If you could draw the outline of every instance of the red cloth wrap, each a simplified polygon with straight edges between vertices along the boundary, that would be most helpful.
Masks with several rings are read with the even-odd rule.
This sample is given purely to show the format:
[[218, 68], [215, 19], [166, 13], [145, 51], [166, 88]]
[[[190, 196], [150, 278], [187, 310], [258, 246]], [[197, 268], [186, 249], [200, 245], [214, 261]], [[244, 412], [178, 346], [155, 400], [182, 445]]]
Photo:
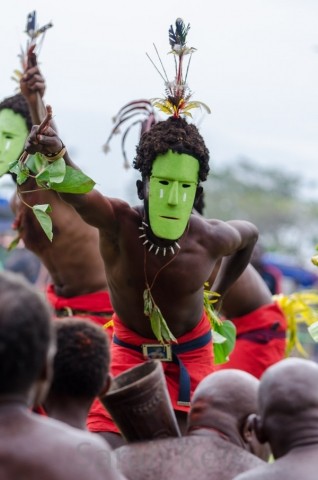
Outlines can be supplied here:
[[[227, 363], [215, 366], [215, 370], [227, 369], [231, 368], [243, 370], [259, 378], [268, 367], [281, 360], [285, 357], [286, 338], [275, 338], [263, 343], [255, 342], [251, 339], [237, 338], [234, 350], [230, 355], [230, 359]], [[275, 302], [261, 307], [246, 315], [232, 319], [231, 320], [236, 326], [238, 335], [263, 329], [270, 331], [276, 323], [278, 327], [273, 330], [276, 332], [286, 332], [287, 324], [285, 316], [279, 305]]]
[[[206, 346], [178, 355], [183, 362], [189, 373], [191, 381], [191, 396], [200, 381], [214, 370], [212, 342], [209, 342]], [[111, 349], [111, 375], [116, 376], [128, 369], [145, 361], [142, 353], [117, 345], [112, 342]], [[107, 431], [112, 432], [118, 432], [118, 429], [105, 409], [97, 399], [93, 405], [89, 414], [87, 422], [87, 426], [90, 431], [95, 432]], [[171, 362], [162, 362], [163, 367], [172, 404], [175, 410], [188, 411], [190, 407], [177, 404], [179, 388], [179, 369], [177, 365]], [[129, 329], [123, 324], [115, 313], [113, 317], [114, 323], [114, 334], [121, 340], [130, 344], [139, 346], [145, 343], [153, 344], [158, 343], [156, 340], [143, 337]], [[192, 340], [208, 332], [211, 328], [210, 323], [205, 313], [195, 328], [177, 339], [179, 344]]]
[[[48, 285], [46, 294], [49, 302], [55, 311], [68, 307], [75, 311], [74, 316], [81, 317], [94, 321], [93, 322], [103, 326], [110, 320], [113, 313], [113, 307], [112, 307], [108, 291], [104, 290], [105, 291], [96, 292], [78, 296], [75, 296], [67, 298], [56, 295], [53, 284]], [[94, 316], [93, 312], [105, 312], [105, 316]], [[89, 313], [76, 313], [76, 310], [86, 311]], [[112, 329], [107, 328], [107, 331]], [[107, 332], [111, 335], [112, 332]]]

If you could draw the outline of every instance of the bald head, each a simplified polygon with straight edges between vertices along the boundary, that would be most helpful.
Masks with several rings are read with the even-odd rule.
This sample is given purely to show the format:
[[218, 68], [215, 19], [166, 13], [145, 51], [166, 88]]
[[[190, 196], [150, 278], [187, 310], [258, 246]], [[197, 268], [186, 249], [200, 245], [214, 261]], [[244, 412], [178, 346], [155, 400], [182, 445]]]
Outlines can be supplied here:
[[297, 358], [287, 358], [270, 367], [262, 376], [260, 385], [259, 398], [260, 411], [261, 415], [277, 414], [281, 413], [285, 415], [303, 414], [309, 410], [318, 408], [318, 365], [313, 361]]
[[191, 404], [190, 417], [190, 421], [195, 421], [196, 415], [201, 413], [205, 410], [209, 416], [214, 415], [214, 411], [222, 412], [229, 415], [234, 418], [239, 422], [244, 419], [249, 415], [257, 412], [257, 399], [259, 384], [259, 380], [248, 373], [240, 370], [232, 369], [228, 369], [212, 373], [203, 379], [195, 390]]

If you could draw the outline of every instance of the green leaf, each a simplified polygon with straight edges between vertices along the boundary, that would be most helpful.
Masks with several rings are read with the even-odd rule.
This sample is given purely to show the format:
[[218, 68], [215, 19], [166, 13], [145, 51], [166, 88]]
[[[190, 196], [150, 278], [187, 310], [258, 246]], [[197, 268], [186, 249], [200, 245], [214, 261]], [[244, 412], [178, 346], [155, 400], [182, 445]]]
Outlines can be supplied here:
[[225, 337], [217, 332], [215, 329], [213, 332], [213, 343], [217, 344], [221, 344], [228, 340]]
[[51, 218], [48, 214], [47, 212], [51, 212], [52, 210], [49, 204], [43, 204], [41, 205], [34, 205], [32, 208], [33, 212], [49, 240], [52, 241], [53, 237], [52, 226], [52, 222]]
[[78, 194], [90, 192], [95, 186], [95, 182], [91, 178], [87, 176], [82, 172], [78, 170], [68, 166], [66, 166], [66, 170], [64, 179], [61, 183], [51, 182], [50, 183], [49, 187], [54, 190], [58, 192], [67, 193], [78, 193]]
[[35, 175], [41, 171], [47, 164], [48, 163], [44, 156], [40, 153], [38, 152], [33, 155], [29, 155], [28, 160], [27, 158], [26, 164], [28, 167], [33, 173]]
[[50, 189], [52, 184], [61, 184], [63, 181], [65, 176], [66, 168], [65, 162], [63, 158], [61, 158], [49, 164], [42, 171], [36, 175], [36, 180], [38, 184], [47, 183]]
[[30, 172], [29, 171], [28, 167], [25, 165], [24, 164], [23, 168], [20, 167], [19, 160], [15, 160], [17, 161], [11, 163], [9, 169], [10, 172], [15, 174], [17, 177], [17, 181], [18, 185], [20, 185], [24, 183], [28, 177]]
[[160, 311], [161, 319], [160, 317], [161, 326], [161, 330], [163, 338], [166, 342], [171, 343], [171, 341], [176, 342], [177, 342], [177, 340], [170, 330], [164, 318]]
[[164, 343], [161, 331], [161, 325], [160, 316], [162, 316], [160, 311], [157, 306], [155, 306], [150, 315], [150, 321], [152, 330], [155, 336], [159, 342]]
[[315, 322], [308, 327], [308, 331], [311, 336], [315, 342], [318, 342], [318, 322]]
[[[229, 354], [233, 351], [235, 345], [236, 335], [236, 327], [232, 322], [228, 320], [224, 320], [221, 324], [214, 324], [213, 335], [214, 364], [220, 364], [225, 363], [228, 359]], [[227, 340], [221, 343], [217, 341], [221, 336]]]
[[20, 239], [21, 239], [20, 235], [17, 235], [11, 242], [7, 248], [8, 251], [12, 251], [15, 247], [16, 248], [19, 243]]
[[146, 316], [150, 316], [151, 312], [153, 309], [153, 304], [152, 302], [150, 290], [148, 289], [149, 288], [145, 289], [143, 293], [144, 305], [144, 313]]

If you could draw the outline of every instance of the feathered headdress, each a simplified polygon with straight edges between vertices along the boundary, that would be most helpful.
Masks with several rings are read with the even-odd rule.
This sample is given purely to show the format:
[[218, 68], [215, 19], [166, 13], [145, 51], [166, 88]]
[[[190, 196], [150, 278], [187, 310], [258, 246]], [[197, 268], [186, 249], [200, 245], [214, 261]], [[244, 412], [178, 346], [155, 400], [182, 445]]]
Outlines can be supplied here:
[[141, 127], [140, 132], [140, 136], [151, 128], [157, 121], [152, 103], [148, 100], [141, 99], [129, 102], [122, 107], [113, 119], [114, 126], [109, 135], [103, 147], [104, 152], [107, 153], [110, 149], [109, 144], [114, 134], [119, 134], [121, 125], [128, 123], [122, 135], [121, 147], [124, 160], [124, 167], [128, 169], [130, 165], [125, 149], [125, 144], [127, 136], [132, 127], [139, 124]]
[[[158, 68], [148, 54], [146, 54], [164, 81], [166, 97], [162, 99], [160, 98], [155, 98], [151, 100], [152, 104], [161, 111], [176, 118], [182, 115], [191, 116], [190, 110], [195, 108], [202, 107], [209, 113], [211, 113], [209, 107], [205, 104], [199, 101], [190, 101], [192, 94], [187, 84], [187, 79], [192, 55], [197, 49], [187, 46], [186, 42], [188, 33], [190, 28], [190, 23], [186, 26], [181, 18], [178, 18], [175, 23], [175, 30], [171, 24], [169, 31], [169, 41], [171, 48], [170, 53], [174, 55], [175, 69], [175, 77], [173, 81], [169, 81], [166, 71], [160, 57], [157, 49], [155, 45], [154, 46], [157, 55], [163, 72]], [[184, 64], [186, 55], [189, 57], [184, 76]]]
[[[27, 17], [27, 21], [25, 33], [26, 33], [28, 37], [27, 43], [25, 49], [21, 48], [20, 54], [18, 56], [20, 60], [22, 71], [18, 70], [19, 69], [14, 70], [14, 74], [11, 78], [18, 83], [19, 83], [24, 71], [25, 71], [28, 66], [34, 66], [29, 64], [32, 61], [33, 53], [38, 56], [45, 36], [46, 31], [54, 25], [50, 22], [39, 28], [36, 22], [36, 11], [30, 12]], [[37, 43], [39, 37], [41, 37], [39, 43]]]
[[[190, 23], [186, 27], [182, 19], [178, 18], [175, 23], [175, 30], [171, 24], [169, 31], [169, 41], [171, 48], [170, 53], [174, 54], [175, 68], [175, 80], [169, 81], [167, 74], [156, 47], [154, 47], [160, 63], [163, 73], [158, 68], [148, 54], [146, 54], [164, 81], [166, 89], [166, 97], [162, 99], [158, 98], [147, 100], [138, 100], [132, 101], [123, 106], [113, 119], [114, 125], [103, 147], [104, 152], [107, 153], [110, 149], [109, 145], [113, 135], [121, 133], [120, 128], [123, 124], [128, 124], [122, 134], [122, 152], [124, 159], [124, 167], [129, 168], [130, 164], [127, 157], [125, 149], [125, 144], [127, 136], [132, 127], [138, 124], [142, 125], [141, 126], [140, 136], [158, 122], [154, 107], [158, 108], [160, 111], [178, 118], [182, 115], [191, 116], [190, 110], [195, 108], [202, 107], [209, 113], [211, 113], [209, 107], [203, 103], [198, 101], [190, 101], [192, 94], [187, 84], [187, 79], [192, 53], [197, 50], [192, 47], [187, 47], [186, 42], [188, 32], [190, 28]], [[189, 55], [185, 76], [183, 75], [184, 61], [184, 57]]]

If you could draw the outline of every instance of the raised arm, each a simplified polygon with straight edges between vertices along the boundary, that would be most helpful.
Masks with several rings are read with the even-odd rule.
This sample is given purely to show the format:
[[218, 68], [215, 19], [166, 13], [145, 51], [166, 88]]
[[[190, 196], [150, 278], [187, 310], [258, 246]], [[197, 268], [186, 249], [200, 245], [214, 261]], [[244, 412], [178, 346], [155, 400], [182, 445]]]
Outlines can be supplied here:
[[[96, 190], [90, 192], [85, 194], [79, 194], [59, 193], [63, 199], [74, 207], [84, 220], [91, 225], [103, 230], [111, 234], [115, 233], [118, 226], [114, 207], [122, 202], [109, 199]], [[31, 154], [38, 152], [46, 156], [52, 162], [62, 157], [64, 158], [66, 165], [80, 171], [79, 167], [71, 160], [62, 141], [58, 136], [56, 132], [52, 127], [48, 126], [39, 134], [38, 125], [34, 125], [26, 141], [25, 150]]]
[[254, 246], [258, 238], [258, 230], [255, 225], [247, 221], [229, 221], [220, 229], [221, 233], [218, 240], [222, 245], [222, 250], [223, 258], [215, 280], [212, 286], [212, 290], [218, 292], [221, 296], [221, 301], [233, 283], [238, 279], [249, 263]]
[[34, 47], [28, 50], [27, 66], [20, 80], [20, 87], [22, 95], [23, 95], [28, 103], [29, 108], [33, 124], [40, 124], [46, 114], [46, 108], [43, 99], [46, 87], [45, 80], [40, 71], [37, 65], [37, 60], [36, 55], [33, 51]]

